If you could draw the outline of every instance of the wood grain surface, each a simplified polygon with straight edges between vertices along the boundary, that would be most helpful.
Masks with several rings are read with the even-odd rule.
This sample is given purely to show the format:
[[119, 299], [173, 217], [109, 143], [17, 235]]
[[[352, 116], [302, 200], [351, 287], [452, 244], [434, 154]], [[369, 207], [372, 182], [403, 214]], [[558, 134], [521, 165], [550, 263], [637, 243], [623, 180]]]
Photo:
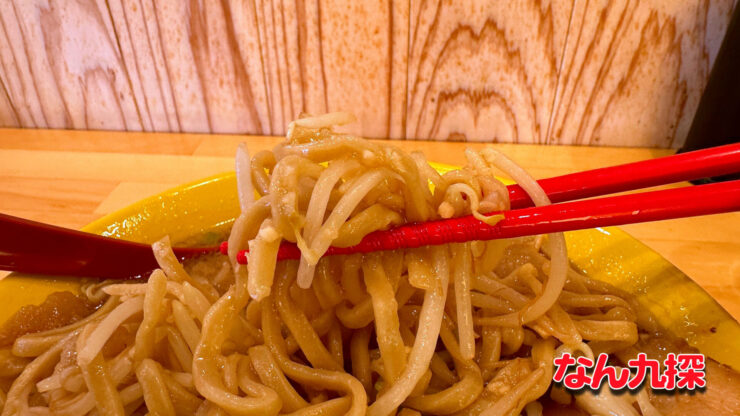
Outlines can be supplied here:
[[[136, 201], [177, 185], [233, 169], [233, 155], [239, 142], [246, 141], [252, 152], [273, 147], [279, 139], [275, 137], [191, 134], [165, 134], [13, 129], [0, 129], [0, 212], [68, 227], [78, 228], [104, 215], [124, 207]], [[626, 226], [622, 228], [658, 252], [694, 279], [722, 304], [735, 318], [740, 319], [740, 213], [734, 213]], [[673, 151], [660, 149], [496, 144], [497, 148], [506, 153], [536, 177], [540, 178], [667, 155]], [[481, 144], [472, 144], [417, 141], [398, 141], [398, 145], [408, 151], [421, 150], [432, 160], [454, 164], [464, 163], [463, 149], [467, 146], [478, 148]]]
[[375, 138], [424, 139], [660, 147], [678, 147], [683, 143], [729, 19], [735, 0], [610, 0], [518, 0], [514, 1], [458, 0], [355, 1], [331, 0], [1, 0], [0, 5], [0, 126], [49, 128], [222, 133], [283, 134], [288, 122], [302, 112], [351, 111], [359, 117], [352, 131]]

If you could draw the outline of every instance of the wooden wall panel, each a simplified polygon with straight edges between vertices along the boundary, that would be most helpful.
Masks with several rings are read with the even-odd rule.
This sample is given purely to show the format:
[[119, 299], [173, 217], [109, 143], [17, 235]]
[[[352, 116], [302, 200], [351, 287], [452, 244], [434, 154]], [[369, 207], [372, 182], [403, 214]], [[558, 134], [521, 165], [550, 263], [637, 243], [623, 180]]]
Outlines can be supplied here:
[[483, 0], [447, 1], [412, 0], [411, 37], [410, 44], [407, 137], [412, 138], [433, 138], [445, 140], [508, 141], [544, 142], [556, 87], [558, 71], [572, 7], [572, 0], [499, 2]]
[[245, 132], [265, 134], [283, 134], [287, 123], [303, 111], [315, 113], [345, 109], [353, 110], [361, 120], [355, 130], [375, 137], [403, 135], [396, 119], [404, 111], [408, 21], [408, 2], [345, 2], [341, 0], [255, 1], [225, 0], [179, 1], [157, 0], [92, 0], [44, 2], [0, 1], [0, 15], [3, 25], [0, 35], [0, 80], [7, 93], [0, 94], [0, 122], [5, 126], [162, 131], [215, 132]]
[[490, 1], [482, 0], [365, 0], [348, 2], [341, 0], [0, 0], [0, 126], [18, 127], [283, 134], [287, 123], [301, 112], [352, 111], [360, 121], [349, 130], [371, 137], [677, 147], [684, 139], [732, 11], [733, 0], [642, 1], [546, 0]]
[[17, 113], [11, 102], [4, 84], [0, 79], [0, 126], [10, 126], [15, 127], [19, 126], [19, 122]]
[[[321, 25], [322, 43], [318, 47], [322, 52], [322, 74], [325, 87], [326, 106], [330, 111], [343, 109], [355, 113], [358, 117], [359, 123], [352, 128], [355, 132], [374, 137], [387, 137], [401, 132], [398, 123], [403, 111], [403, 97], [405, 90], [408, 46], [408, 4], [401, 1], [375, 2], [366, 1], [348, 2], [344, 0], [321, 1]], [[395, 125], [395, 132], [390, 130]], [[308, 106], [308, 112], [313, 112]]]
[[549, 143], [567, 142], [577, 144], [666, 147], [678, 147], [683, 143], [720, 44], [733, 7], [733, 0], [699, 1], [651, 1], [616, 0], [607, 2], [593, 1], [578, 1], [574, 10], [553, 117]]

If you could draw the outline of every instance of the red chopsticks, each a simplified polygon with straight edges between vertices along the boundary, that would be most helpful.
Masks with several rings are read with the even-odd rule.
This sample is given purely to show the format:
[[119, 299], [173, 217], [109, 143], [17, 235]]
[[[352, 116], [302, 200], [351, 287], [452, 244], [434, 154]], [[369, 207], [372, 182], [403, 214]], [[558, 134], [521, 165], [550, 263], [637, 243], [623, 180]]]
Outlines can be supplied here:
[[[740, 180], [729, 182], [563, 203], [534, 208], [525, 208], [533, 203], [518, 185], [508, 186], [513, 210], [502, 212], [505, 218], [492, 227], [470, 216], [401, 226], [387, 231], [377, 231], [366, 236], [358, 245], [345, 248], [330, 247], [325, 255], [337, 255], [399, 249], [466, 241], [499, 239], [591, 228], [722, 213], [740, 210]], [[740, 172], [740, 143], [623, 165], [581, 172], [538, 181], [553, 202], [561, 202], [689, 180]], [[301, 255], [295, 244], [283, 243], [278, 253], [278, 260], [296, 259]], [[238, 253], [237, 260], [244, 265], [247, 261], [246, 250]], [[220, 250], [227, 251], [224, 243]]]
[[[555, 204], [547, 207], [531, 208], [531, 201], [517, 185], [508, 187], [514, 209], [503, 213], [505, 219], [492, 227], [471, 217], [467, 217], [417, 224], [408, 224], [392, 230], [376, 232], [368, 235], [357, 246], [346, 248], [330, 248], [325, 255], [344, 254], [417, 247], [427, 245], [511, 237], [709, 214], [740, 210], [740, 181], [722, 183], [572, 202], [566, 201], [681, 181], [721, 175], [740, 171], [740, 143], [642, 162], [578, 173], [539, 181]], [[34, 273], [115, 279], [143, 278], [158, 266], [150, 245], [110, 238], [0, 214], [0, 270]], [[217, 247], [174, 248], [176, 256], [181, 260], [216, 251]], [[299, 258], [300, 253], [295, 245], [282, 244], [278, 256], [279, 260]], [[246, 252], [237, 254], [238, 262], [247, 263]], [[227, 247], [224, 243], [221, 248], [224, 253]]]
[[[538, 182], [553, 203], [563, 202], [668, 184], [730, 174], [740, 171], [740, 143], [732, 144], [643, 161], [591, 170], [540, 180]], [[533, 205], [525, 191], [516, 184], [508, 187], [511, 204], [511, 209], [523, 208]]]

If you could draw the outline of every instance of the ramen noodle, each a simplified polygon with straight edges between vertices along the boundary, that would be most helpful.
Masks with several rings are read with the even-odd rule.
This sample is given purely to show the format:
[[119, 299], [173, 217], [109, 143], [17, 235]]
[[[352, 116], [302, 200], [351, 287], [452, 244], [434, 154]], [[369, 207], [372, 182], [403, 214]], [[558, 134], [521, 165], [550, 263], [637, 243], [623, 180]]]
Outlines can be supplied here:
[[[65, 326], [19, 336], [2, 351], [2, 415], [113, 415], [136, 414], [169, 415], [407, 415], [540, 415], [544, 406], [556, 405], [615, 415], [658, 415], [644, 391], [637, 395], [582, 394], [575, 397], [552, 383], [554, 357], [565, 352], [592, 357], [598, 353], [624, 354], [633, 351], [641, 332], [655, 331], [654, 324], [629, 297], [570, 268], [563, 234], [484, 242], [479, 241], [415, 249], [321, 258], [329, 246], [354, 246], [368, 233], [405, 223], [472, 215], [492, 225], [502, 217], [488, 214], [510, 208], [506, 188], [494, 175], [499, 169], [519, 183], [537, 205], [550, 204], [547, 195], [527, 173], [494, 148], [466, 152], [467, 165], [440, 175], [420, 153], [406, 154], [393, 147], [334, 132], [331, 127], [351, 121], [351, 116], [339, 113], [299, 119], [290, 125], [287, 140], [272, 150], [250, 155], [243, 144], [237, 151], [236, 170], [241, 212], [230, 233], [228, 256], [211, 255], [184, 265], [177, 261], [166, 238], [152, 245], [159, 267], [146, 282], [88, 284], [83, 288], [84, 302], [102, 303], [93, 314]], [[275, 261], [281, 242], [295, 242], [303, 253], [299, 261]], [[248, 248], [248, 266], [237, 263], [235, 253]]]

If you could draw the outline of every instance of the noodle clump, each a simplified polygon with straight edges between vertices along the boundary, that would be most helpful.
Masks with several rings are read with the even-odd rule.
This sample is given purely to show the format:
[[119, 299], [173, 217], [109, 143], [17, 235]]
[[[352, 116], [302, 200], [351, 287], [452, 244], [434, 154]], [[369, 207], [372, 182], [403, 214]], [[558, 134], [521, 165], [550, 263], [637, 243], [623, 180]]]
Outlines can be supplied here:
[[[244, 145], [237, 152], [236, 168], [241, 210], [229, 237], [229, 256], [214, 255], [183, 266], [176, 259], [166, 238], [152, 245], [160, 266], [146, 282], [89, 284], [83, 291], [91, 300], [104, 302], [92, 315], [62, 328], [20, 336], [4, 354], [3, 375], [13, 383], [2, 388], [2, 415], [154, 414], [159, 415], [390, 415], [487, 415], [542, 414], [542, 400], [577, 406], [594, 414], [606, 409], [619, 415], [658, 414], [643, 396], [581, 394], [576, 398], [552, 384], [553, 358], [564, 352], [587, 355], [625, 351], [638, 341], [638, 328], [651, 325], [629, 298], [570, 269], [563, 235], [468, 243], [362, 255], [321, 258], [329, 246], [354, 246], [368, 233], [406, 223], [470, 215], [492, 224], [501, 218], [488, 213], [509, 209], [507, 188], [493, 176], [497, 168], [517, 181], [539, 206], [550, 202], [536, 182], [506, 157], [489, 147], [479, 152], [466, 151], [467, 165], [440, 175], [420, 153], [406, 154], [393, 147], [333, 132], [331, 127], [353, 120], [349, 115], [338, 113], [299, 119], [290, 125], [287, 140], [270, 152], [262, 151], [250, 157]], [[275, 261], [282, 241], [297, 242], [302, 254], [300, 261]], [[249, 249], [248, 266], [236, 263], [236, 252]]]

